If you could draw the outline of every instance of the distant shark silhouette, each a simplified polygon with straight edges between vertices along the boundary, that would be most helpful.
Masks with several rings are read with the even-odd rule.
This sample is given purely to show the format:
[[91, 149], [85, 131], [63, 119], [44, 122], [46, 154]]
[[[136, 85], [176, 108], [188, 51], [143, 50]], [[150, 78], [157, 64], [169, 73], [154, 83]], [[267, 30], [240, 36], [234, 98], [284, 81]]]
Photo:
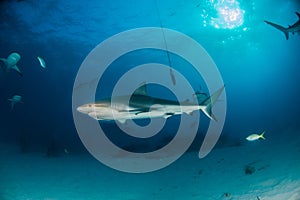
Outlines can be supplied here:
[[21, 57], [19, 53], [14, 52], [12, 53], [6, 58], [0, 58], [0, 59], [4, 64], [4, 69], [7, 73], [8, 72], [12, 69], [18, 72], [19, 74], [19, 75], [23, 76], [22, 72], [20, 70], [17, 65], [17, 64], [19, 61]]
[[11, 102], [11, 110], [13, 110], [16, 103], [23, 103], [22, 98], [23, 97], [19, 95], [15, 95], [11, 98], [7, 100]]
[[298, 17], [298, 21], [292, 25], [290, 25], [286, 28], [277, 24], [270, 22], [265, 20], [264, 22], [270, 25], [283, 32], [284, 33], [287, 40], [289, 39], [289, 33], [293, 33], [292, 34], [296, 33], [300, 34], [300, 13], [296, 12], [296, 14]]
[[[161, 117], [168, 118], [174, 115], [177, 115], [185, 113], [190, 114], [196, 110], [202, 110], [207, 117], [211, 119], [216, 121], [216, 119], [212, 112], [212, 107], [215, 103], [221, 94], [224, 89], [224, 86], [215, 92], [212, 96], [208, 97], [199, 104], [197, 103], [192, 103], [187, 101], [181, 102], [158, 98], [155, 98], [148, 95], [146, 89], [146, 84], [142, 84], [138, 89], [136, 89], [132, 96], [119, 96], [115, 97], [115, 101], [113, 103], [111, 98], [106, 98], [94, 103], [90, 103], [79, 106], [77, 109], [80, 112], [88, 115], [93, 118], [97, 120], [116, 120], [122, 123], [125, 123], [127, 119], [140, 119]], [[130, 101], [128, 106], [128, 98]]]

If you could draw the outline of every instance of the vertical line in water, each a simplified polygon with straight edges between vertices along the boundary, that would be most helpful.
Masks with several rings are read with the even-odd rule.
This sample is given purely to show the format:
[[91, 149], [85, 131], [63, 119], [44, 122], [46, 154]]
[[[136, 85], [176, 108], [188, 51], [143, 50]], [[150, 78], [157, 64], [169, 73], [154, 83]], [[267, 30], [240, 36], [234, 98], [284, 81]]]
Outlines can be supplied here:
[[158, 16], [160, 24], [161, 29], [162, 31], [165, 47], [168, 59], [168, 60], [170, 67], [170, 74], [173, 85], [176, 85], [176, 81], [174, 73], [172, 69], [171, 61], [168, 48], [165, 36], [165, 33], [163, 27], [161, 18], [158, 7], [157, 0], [154, 0], [155, 2], [156, 9]]

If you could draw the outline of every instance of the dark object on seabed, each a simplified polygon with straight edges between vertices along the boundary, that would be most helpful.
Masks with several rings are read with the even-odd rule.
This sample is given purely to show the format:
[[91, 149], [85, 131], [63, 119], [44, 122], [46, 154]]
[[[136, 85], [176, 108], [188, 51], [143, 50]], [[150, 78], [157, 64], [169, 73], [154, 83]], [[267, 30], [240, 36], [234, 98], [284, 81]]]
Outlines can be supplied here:
[[231, 194], [227, 192], [223, 194], [223, 197], [228, 198], [232, 197], [231, 196]]
[[253, 174], [256, 170], [254, 166], [248, 165], [246, 165], [244, 169], [245, 174], [249, 175]]

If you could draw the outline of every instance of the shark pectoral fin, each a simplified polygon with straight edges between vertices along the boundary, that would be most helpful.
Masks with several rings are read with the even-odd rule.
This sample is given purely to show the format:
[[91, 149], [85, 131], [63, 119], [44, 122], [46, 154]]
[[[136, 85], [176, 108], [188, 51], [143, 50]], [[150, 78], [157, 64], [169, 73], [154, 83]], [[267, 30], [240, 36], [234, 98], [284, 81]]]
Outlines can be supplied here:
[[13, 101], [11, 101], [11, 110], [15, 109], [14, 108], [15, 102]]
[[300, 13], [296, 12], [297, 17], [298, 15], [299, 21], [300, 19]]
[[11, 67], [13, 69], [18, 72], [20, 76], [23, 76], [22, 72], [20, 70], [17, 65], [15, 65]]
[[192, 115], [193, 111], [185, 111], [187, 112], [183, 112], [186, 113], [188, 115]]
[[288, 33], [287, 28], [283, 28], [285, 27], [279, 25], [265, 20], [264, 22], [268, 24], [281, 31], [284, 33], [287, 40], [289, 39], [289, 31]]
[[165, 115], [163, 116], [166, 120], [167, 119], [175, 114], [173, 113], [165, 113]]
[[126, 123], [126, 119], [118, 119], [116, 120], [122, 124], [125, 124]]
[[96, 112], [91, 112], [87, 114], [94, 119], [99, 120], [99, 118]]

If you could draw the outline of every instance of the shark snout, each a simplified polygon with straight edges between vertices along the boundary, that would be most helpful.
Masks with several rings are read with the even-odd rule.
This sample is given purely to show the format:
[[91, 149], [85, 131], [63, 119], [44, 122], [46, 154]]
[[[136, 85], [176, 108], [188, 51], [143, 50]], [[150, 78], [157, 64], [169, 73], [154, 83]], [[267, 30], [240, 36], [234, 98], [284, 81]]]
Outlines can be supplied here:
[[77, 111], [80, 112], [84, 113], [82, 112], [84, 111], [83, 107], [79, 106], [78, 108], [77, 106]]
[[78, 111], [82, 113], [89, 114], [87, 113], [91, 112], [91, 108], [89, 106], [85, 105], [81, 106], [80, 105], [77, 109], [77, 111]]

